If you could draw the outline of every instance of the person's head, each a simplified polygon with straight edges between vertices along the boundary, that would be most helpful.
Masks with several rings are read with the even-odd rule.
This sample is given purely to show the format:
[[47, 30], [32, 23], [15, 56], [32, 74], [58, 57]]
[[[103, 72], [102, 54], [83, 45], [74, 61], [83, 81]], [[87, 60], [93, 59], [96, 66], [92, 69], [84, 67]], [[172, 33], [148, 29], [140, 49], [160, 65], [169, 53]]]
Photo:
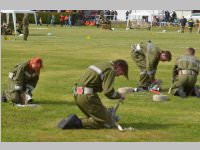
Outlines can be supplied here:
[[114, 61], [113, 60], [113, 64], [116, 76], [119, 76], [124, 75], [128, 80], [128, 63], [124, 60], [118, 59]]
[[172, 57], [172, 55], [170, 51], [161, 51], [160, 56], [160, 61], [171, 61]]
[[195, 55], [195, 49], [191, 47], [190, 47], [186, 49], [186, 54], [191, 55]]
[[40, 69], [43, 67], [43, 63], [42, 59], [38, 57], [33, 57], [35, 58], [31, 58], [29, 61], [29, 68], [31, 71], [35, 71], [38, 75], [40, 73]]
[[184, 16], [181, 17], [184, 18]]

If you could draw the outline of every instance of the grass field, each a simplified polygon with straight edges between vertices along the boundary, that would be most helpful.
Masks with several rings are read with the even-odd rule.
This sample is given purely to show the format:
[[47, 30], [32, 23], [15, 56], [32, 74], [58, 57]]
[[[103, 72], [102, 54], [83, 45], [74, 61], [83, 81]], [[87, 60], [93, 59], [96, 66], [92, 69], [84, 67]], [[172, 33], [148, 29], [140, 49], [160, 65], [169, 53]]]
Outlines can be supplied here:
[[[41, 104], [41, 107], [33, 108], [22, 108], [14, 107], [8, 103], [2, 103], [1, 108], [2, 130], [1, 134], [3, 142], [20, 141], [34, 142], [41, 141], [136, 141], [200, 141], [200, 99], [190, 97], [184, 100], [180, 98], [169, 96], [169, 101], [165, 102], [152, 102], [152, 94], [148, 93], [142, 94], [137, 93], [128, 95], [124, 103], [119, 107], [118, 112], [121, 117], [120, 124], [124, 127], [132, 126], [137, 130], [133, 132], [120, 132], [116, 129], [102, 129], [96, 130], [92, 129], [68, 130], [63, 131], [56, 127], [58, 122], [72, 112], [83, 117], [83, 115], [74, 102], [71, 92], [71, 87], [88, 66], [97, 62], [113, 60], [119, 58], [127, 60], [130, 68], [129, 75], [130, 79], [129, 81], [122, 77], [116, 78], [115, 83], [116, 88], [124, 86], [135, 86], [139, 76], [139, 71], [131, 59], [130, 54], [131, 44], [143, 40], [145, 41], [150, 39], [161, 48], [171, 50], [173, 54], [173, 60], [169, 63], [160, 63], [158, 69], [156, 77], [163, 80], [163, 87], [165, 95], [171, 84], [171, 74], [173, 65], [176, 57], [184, 53], [185, 48], [190, 47], [196, 48], [197, 52], [197, 57], [200, 57], [200, 35], [195, 33], [191, 34], [187, 33], [181, 34], [174, 31], [164, 33], [157, 31], [140, 31], [120, 29], [109, 31], [94, 28], [80, 27], [67, 28], [57, 27], [49, 27], [45, 30], [37, 30], [32, 25], [28, 41], [23, 41], [21, 37], [16, 40], [5, 40], [1, 37], [2, 63], [2, 81], [1, 88], [5, 90], [6, 86], [8, 72], [15, 64], [23, 62], [34, 56], [39, 56], [43, 58], [44, 62], [44, 68], [41, 72], [41, 75], [37, 87], [33, 93], [35, 103]], [[115, 105], [116, 101], [110, 101], [104, 95], [100, 94], [103, 102], [106, 106], [111, 106]], [[52, 33], [52, 36], [47, 36], [48, 31]], [[200, 80], [198, 76], [198, 85]]]

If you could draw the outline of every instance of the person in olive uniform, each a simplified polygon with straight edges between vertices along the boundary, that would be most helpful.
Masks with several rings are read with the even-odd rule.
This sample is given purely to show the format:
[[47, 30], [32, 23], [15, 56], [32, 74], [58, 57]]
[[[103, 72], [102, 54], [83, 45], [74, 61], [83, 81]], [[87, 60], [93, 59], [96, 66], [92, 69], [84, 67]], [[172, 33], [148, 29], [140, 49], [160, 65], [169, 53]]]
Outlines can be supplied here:
[[173, 68], [173, 73], [172, 75], [173, 83], [170, 89], [169, 88], [169, 93], [173, 95], [183, 97], [183, 98], [190, 95], [195, 95], [198, 97], [200, 97], [200, 95], [198, 87], [196, 86], [195, 85], [197, 81], [197, 77], [199, 72], [200, 65], [200, 61], [195, 57], [195, 49], [193, 48], [190, 48], [186, 49], [186, 54], [181, 56], [176, 59], [176, 63]]
[[138, 89], [142, 90], [148, 90], [149, 86], [154, 82], [155, 82], [155, 76], [158, 64], [159, 64], [159, 61], [170, 61], [172, 56], [170, 51], [163, 51], [158, 47], [157, 47], [150, 41], [146, 42], [148, 43], [141, 42], [138, 44], [136, 44], [132, 45], [131, 57], [136, 64], [137, 66], [140, 70], [140, 78], [138, 84]]
[[4, 101], [4, 102], [8, 100], [14, 103], [21, 104], [27, 104], [32, 101], [32, 92], [33, 90], [36, 86], [39, 79], [40, 70], [43, 66], [43, 62], [41, 58], [35, 57], [36, 58], [32, 58], [27, 62], [20, 64], [17, 65], [9, 72], [8, 77], [8, 86], [7, 90], [3, 93], [2, 97], [2, 101]]
[[23, 28], [24, 40], [27, 40], [29, 33], [29, 23], [28, 14], [24, 14], [23, 21]]
[[98, 64], [89, 66], [86, 71], [80, 78], [74, 88], [74, 98], [76, 103], [80, 109], [86, 116], [86, 118], [79, 119], [76, 115], [71, 115], [68, 117], [67, 128], [110, 128], [114, 127], [113, 124], [112, 119], [112, 114], [108, 110], [102, 103], [97, 93], [101, 92], [103, 91], [106, 96], [110, 99], [119, 99], [123, 100], [124, 99], [124, 95], [117, 92], [114, 88], [114, 83], [115, 77], [117, 77], [123, 75], [128, 79], [128, 65], [126, 61], [118, 59], [118, 60]]

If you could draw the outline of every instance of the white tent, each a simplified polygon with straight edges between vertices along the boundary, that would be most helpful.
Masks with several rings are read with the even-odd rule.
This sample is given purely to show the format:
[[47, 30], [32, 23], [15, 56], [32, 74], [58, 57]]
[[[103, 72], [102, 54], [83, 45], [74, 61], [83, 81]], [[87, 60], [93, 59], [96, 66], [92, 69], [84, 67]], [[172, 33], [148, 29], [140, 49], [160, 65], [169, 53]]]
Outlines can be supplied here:
[[[129, 11], [130, 12], [129, 16], [130, 15], [134, 13], [140, 13], [141, 15], [144, 14], [145, 15], [147, 13], [157, 15], [155, 16], [163, 14], [165, 12], [162, 10], [117, 10], [118, 15], [117, 16], [117, 20], [122, 21], [126, 21], [126, 12]], [[148, 14], [147, 15], [148, 17]]]
[[152, 24], [154, 15], [155, 16], [159, 16], [162, 14], [159, 14], [159, 11], [149, 10], [150, 11], [139, 10], [141, 11], [137, 11], [130, 13], [132, 14], [129, 14], [127, 22], [127, 26], [128, 28], [128, 24], [130, 20], [135, 19], [135, 20], [142, 19], [143, 16], [147, 16], [148, 18], [148, 22], [150, 22], [151, 26], [151, 30], [152, 28]]
[[6, 13], [6, 21], [8, 25], [9, 21], [9, 14], [12, 14], [14, 28], [15, 34], [15, 36], [17, 32], [16, 31], [16, 14], [23, 13], [27, 13], [35, 15], [34, 16], [36, 26], [37, 26], [37, 22], [36, 13], [35, 11], [27, 10], [1, 10], [1, 13]]

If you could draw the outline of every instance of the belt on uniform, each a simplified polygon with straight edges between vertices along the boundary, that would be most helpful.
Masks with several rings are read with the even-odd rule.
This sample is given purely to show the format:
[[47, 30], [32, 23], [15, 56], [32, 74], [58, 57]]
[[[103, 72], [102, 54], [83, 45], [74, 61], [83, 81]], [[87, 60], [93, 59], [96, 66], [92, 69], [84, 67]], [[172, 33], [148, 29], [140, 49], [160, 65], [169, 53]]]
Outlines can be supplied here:
[[76, 87], [74, 90], [74, 94], [93, 94], [94, 93], [93, 88], [85, 87]]
[[197, 73], [195, 71], [191, 70], [179, 70], [178, 74], [181, 75], [196, 75]]

